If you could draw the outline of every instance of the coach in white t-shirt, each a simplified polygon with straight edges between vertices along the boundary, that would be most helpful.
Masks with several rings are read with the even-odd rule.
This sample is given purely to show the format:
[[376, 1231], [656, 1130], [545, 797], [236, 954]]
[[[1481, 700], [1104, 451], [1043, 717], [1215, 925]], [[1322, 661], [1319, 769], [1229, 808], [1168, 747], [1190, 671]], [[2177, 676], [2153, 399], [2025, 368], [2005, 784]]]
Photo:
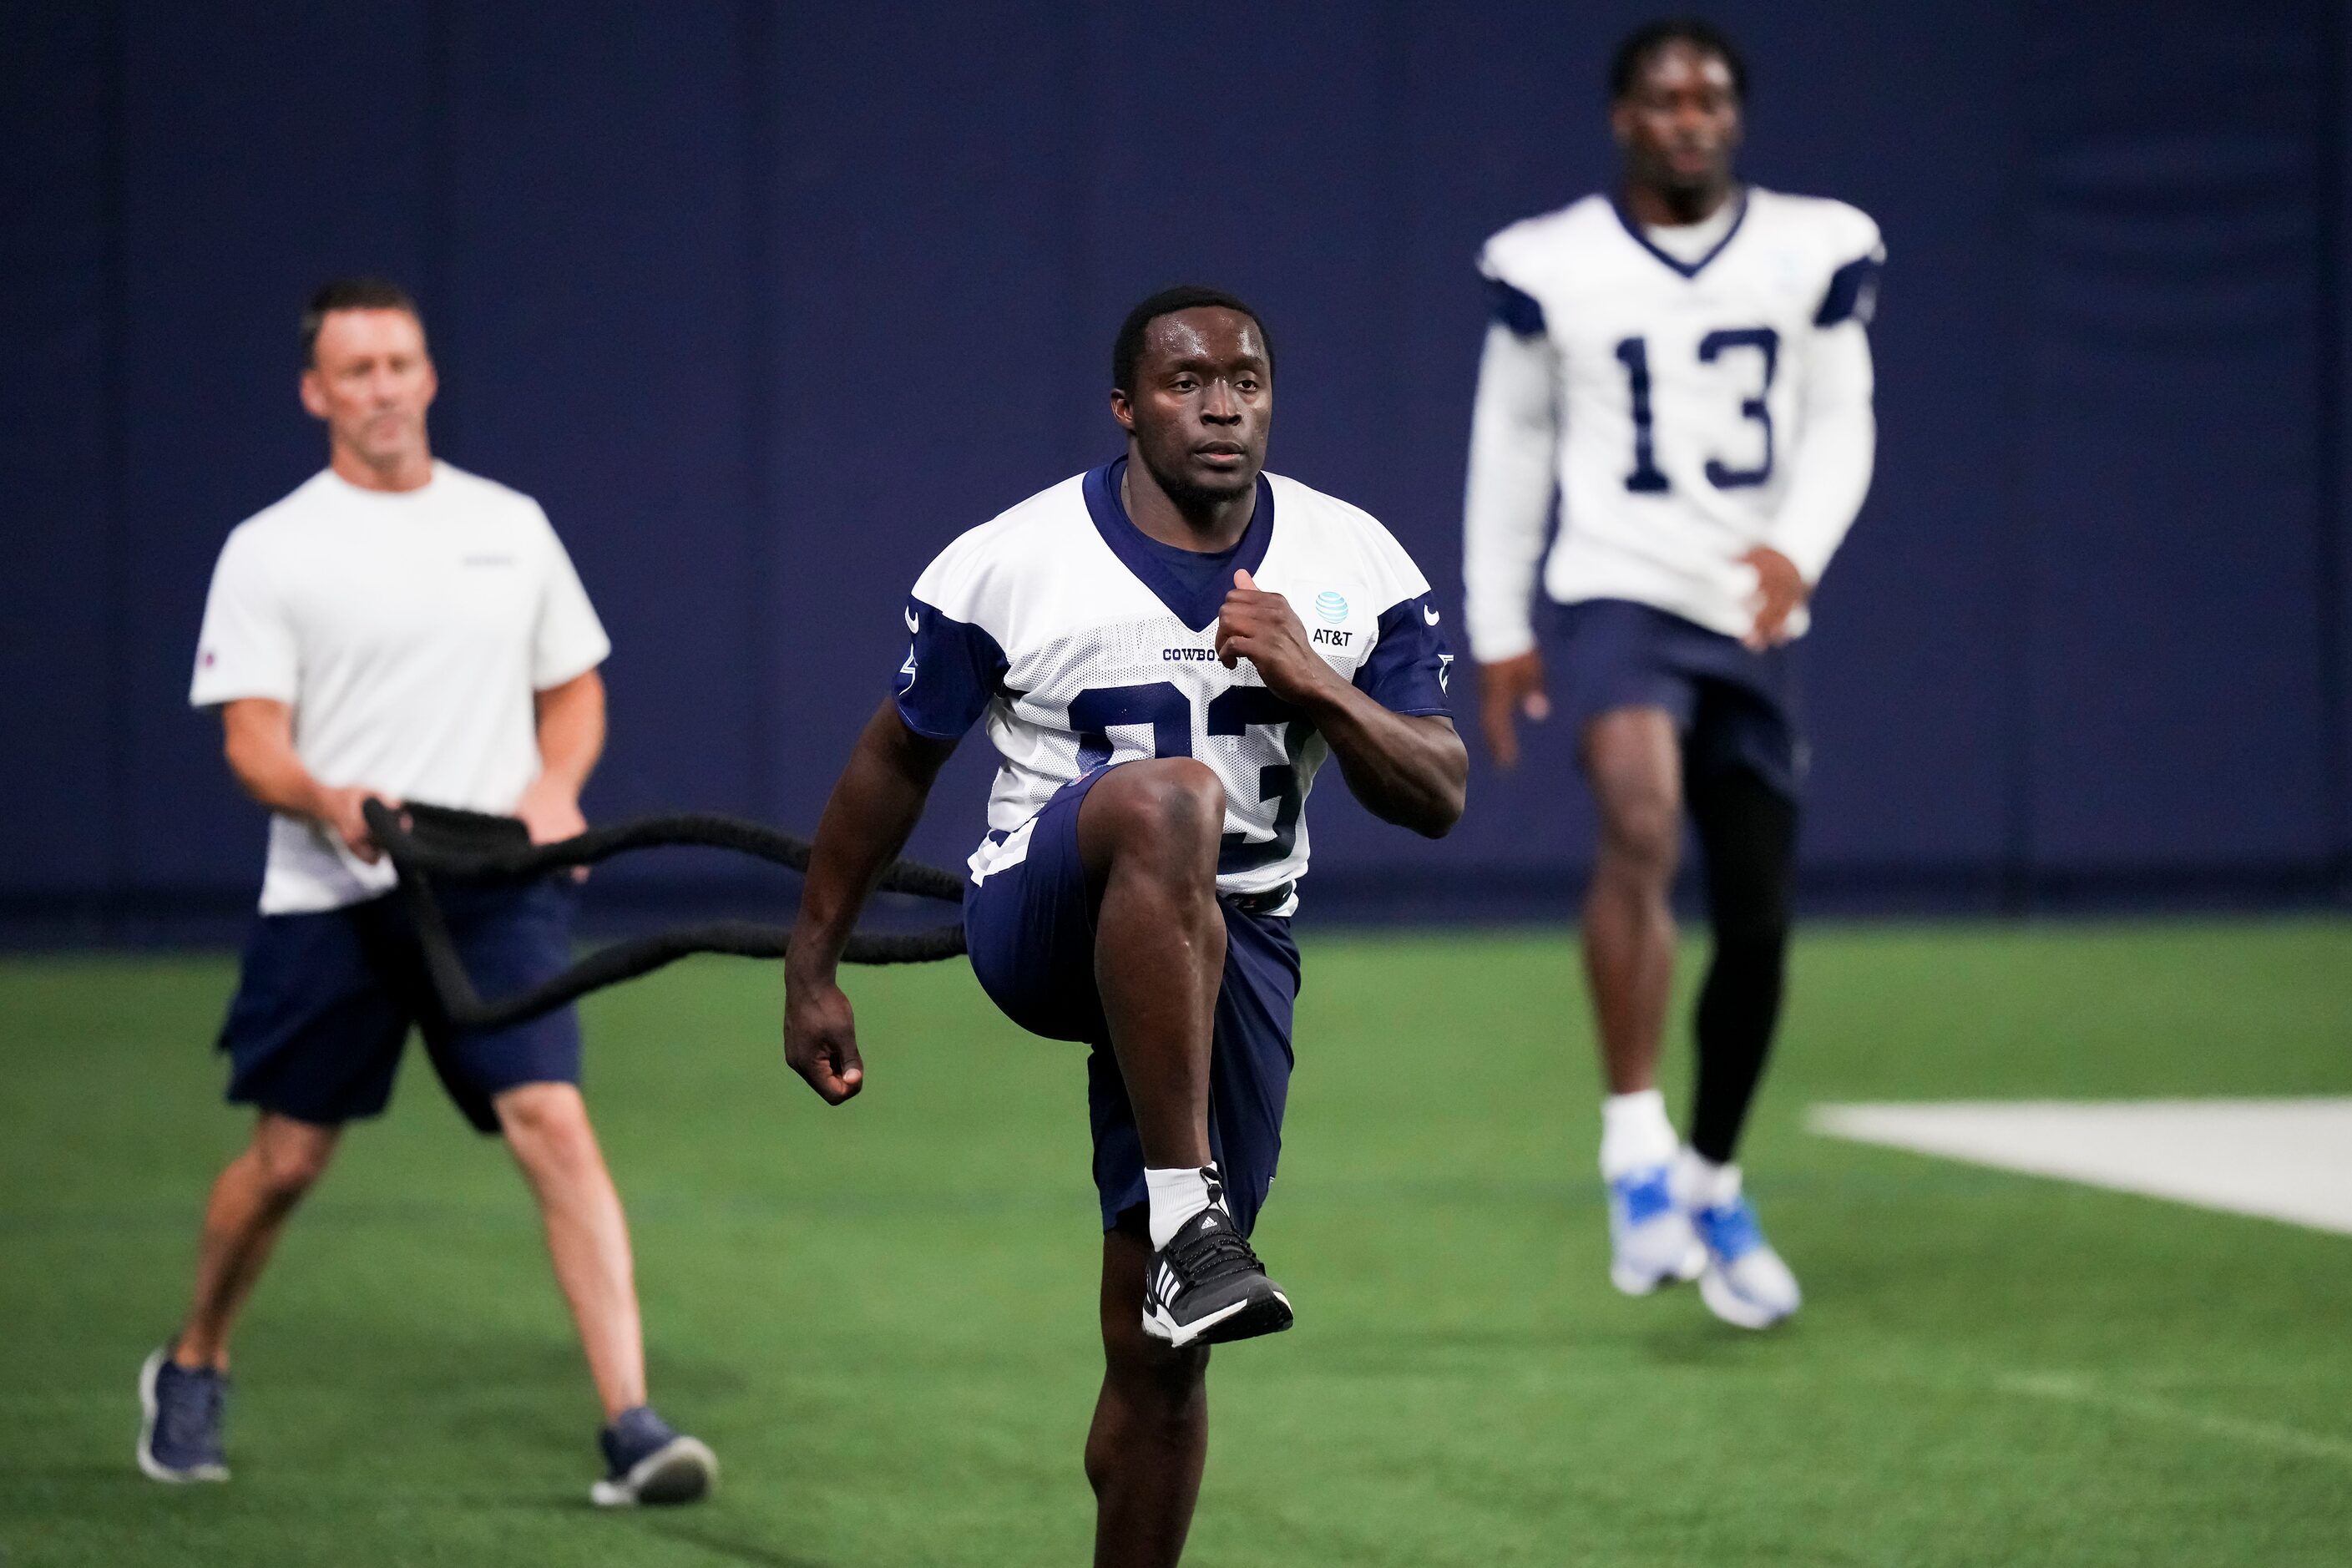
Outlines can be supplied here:
[[[383, 1111], [412, 1025], [452, 1099], [480, 1131], [503, 1133], [538, 1199], [558, 1279], [572, 1310], [606, 1418], [597, 1502], [685, 1501], [705, 1493], [716, 1471], [708, 1447], [668, 1428], [648, 1406], [628, 1231], [578, 1089], [581, 1036], [571, 1008], [501, 1030], [455, 1031], [439, 1016], [388, 864], [370, 839], [361, 808], [370, 797], [515, 815], [541, 842], [582, 831], [578, 795], [603, 747], [607, 638], [562, 546], [534, 500], [431, 458], [425, 416], [438, 386], [415, 306], [395, 284], [352, 279], [321, 289], [304, 318], [303, 405], [330, 432], [329, 468], [236, 528], [221, 552], [206, 607], [190, 700], [222, 712], [228, 766], [272, 817], [259, 912], [219, 1044], [234, 1063], [227, 1098], [258, 1109], [254, 1138], [215, 1183], [187, 1323], [142, 1370], [141, 1468], [159, 1480], [226, 1479], [221, 1432], [230, 1330], [290, 1211], [328, 1164], [344, 1123]], [[530, 987], [568, 966], [574, 889], [555, 880], [450, 889], [447, 914], [463, 959], [478, 983], [498, 993]]]

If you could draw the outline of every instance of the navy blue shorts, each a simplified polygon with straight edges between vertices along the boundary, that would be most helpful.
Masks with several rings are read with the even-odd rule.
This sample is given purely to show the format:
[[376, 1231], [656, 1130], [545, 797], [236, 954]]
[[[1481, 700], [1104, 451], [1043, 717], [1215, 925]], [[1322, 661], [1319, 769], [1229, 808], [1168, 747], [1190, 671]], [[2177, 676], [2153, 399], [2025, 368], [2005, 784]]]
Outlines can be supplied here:
[[[1095, 903], [1078, 849], [1077, 818], [1086, 793], [1111, 769], [1098, 769], [1063, 787], [1032, 819], [1026, 857], [966, 890], [965, 926], [972, 967], [983, 988], [1008, 1017], [1034, 1034], [1089, 1044], [1088, 1098], [1094, 1144], [1093, 1168], [1105, 1230], [1148, 1203], [1139, 1136], [1109, 1037], [1094, 974]], [[1214, 1019], [1208, 1135], [1234, 1223], [1247, 1236], [1267, 1194], [1278, 1162], [1281, 1129], [1293, 1061], [1291, 1034], [1301, 965], [1287, 918], [1257, 914], [1220, 900], [1229, 941]]]
[[1746, 768], [1791, 802], [1799, 799], [1807, 760], [1798, 727], [1798, 690], [1792, 649], [1785, 644], [1759, 654], [1738, 641], [1645, 604], [1597, 598], [1559, 606], [1568, 706], [1576, 727], [1601, 714], [1627, 707], [1656, 707], [1670, 712], [1681, 736], [1685, 775], [1701, 778], [1728, 768]]
[[[521, 1083], [579, 1081], [581, 1044], [576, 1014], [570, 1006], [509, 1027], [463, 1032], [447, 1026], [429, 981], [417, 937], [396, 892], [338, 910], [258, 916], [244, 953], [240, 982], [217, 1042], [233, 1061], [227, 1100], [327, 1127], [380, 1114], [387, 1105], [408, 1030], [419, 1026], [434, 1066], [452, 1100], [478, 1131], [498, 1131], [493, 1097]], [[568, 968], [577, 895], [572, 883], [549, 880], [518, 885], [440, 885], [435, 889], [465, 965], [479, 994], [493, 999], [538, 984]]]

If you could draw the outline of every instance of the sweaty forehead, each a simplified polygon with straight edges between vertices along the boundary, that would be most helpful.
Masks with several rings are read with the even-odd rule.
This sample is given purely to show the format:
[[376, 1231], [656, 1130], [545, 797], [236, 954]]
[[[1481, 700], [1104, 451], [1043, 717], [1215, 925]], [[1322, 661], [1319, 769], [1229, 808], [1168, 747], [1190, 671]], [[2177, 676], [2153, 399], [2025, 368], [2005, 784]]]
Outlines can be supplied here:
[[1265, 352], [1258, 327], [1249, 315], [1226, 307], [1194, 307], [1153, 319], [1145, 331], [1141, 359], [1203, 360], [1214, 363], [1245, 359], [1265, 360]]

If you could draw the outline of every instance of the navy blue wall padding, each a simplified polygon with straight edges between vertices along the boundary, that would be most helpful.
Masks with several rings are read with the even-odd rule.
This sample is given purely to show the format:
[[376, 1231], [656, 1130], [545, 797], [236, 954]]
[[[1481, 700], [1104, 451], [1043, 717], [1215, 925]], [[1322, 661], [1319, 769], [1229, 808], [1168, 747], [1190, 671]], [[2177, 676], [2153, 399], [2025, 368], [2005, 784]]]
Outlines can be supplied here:
[[115, 546], [119, 448], [113, 380], [120, 235], [110, 191], [117, 164], [110, 26], [96, 8], [58, 5], [11, 13], [9, 47], [0, 49], [0, 877], [11, 889], [72, 890], [104, 887], [113, 876], [121, 788], [121, 556]]
[[2318, 569], [2334, 520], [2318, 515], [2319, 410], [2327, 399], [2317, 338], [2325, 86], [2331, 63], [2315, 47], [2319, 7], [2272, 5], [2210, 12], [2198, 26], [2175, 25], [2193, 8], [2158, 8], [2140, 24], [2110, 28], [2110, 5], [2032, 6], [2025, 54], [2032, 213], [2026, 372], [2032, 416], [2025, 429], [2032, 850], [2037, 859], [2084, 866], [2309, 860], [2329, 848]]
[[2332, 539], [2324, 539], [2319, 574], [2326, 645], [2321, 669], [2326, 701], [2323, 723], [2332, 737], [2328, 794], [2334, 807], [2331, 833], [2336, 866], [2352, 865], [2352, 18], [2336, 7], [2323, 11], [2321, 56], [2334, 66], [2323, 82], [2318, 255], [2320, 298], [2315, 336], [2324, 363], [2320, 392], [2319, 512], [2324, 532], [2332, 528]]
[[[183, 704], [208, 569], [228, 528], [315, 470], [322, 444], [295, 402], [295, 310], [323, 276], [364, 268], [409, 280], [424, 300], [447, 389], [435, 425], [441, 453], [543, 500], [614, 633], [612, 746], [587, 804], [597, 819], [705, 808], [809, 830], [847, 747], [904, 655], [903, 594], [953, 534], [1119, 450], [1106, 406], [1108, 340], [1136, 297], [1180, 279], [1230, 287], [1261, 309], [1284, 347], [1274, 467], [1373, 510], [1419, 559], [1454, 616], [1468, 406], [1489, 301], [1472, 262], [1487, 234], [1609, 180], [1601, 79], [1610, 46], [1651, 6], [1498, 0], [1430, 27], [1407, 5], [1268, 10], [1213, 59], [1217, 111], [1192, 108], [1198, 16], [1174, 5], [898, 9], [397, 0], [287, 9], [32, 0], [11, 6], [0, 66], [0, 912], [237, 904], [257, 885], [263, 826], [222, 769], [216, 727]], [[2352, 330], [2345, 304], [2352, 171], [2347, 21], [2324, 1], [1774, 5], [1735, 0], [1716, 9], [1755, 65], [1747, 169], [1761, 184], [1846, 198], [1881, 221], [1892, 271], [1875, 324], [1882, 443], [1872, 501], [1825, 584], [1803, 660], [1815, 762], [1804, 840], [1809, 883], [2029, 891], [2078, 878], [2311, 886], [2352, 847]], [[1567, 732], [1548, 725], [1509, 778], [1477, 762], [1463, 827], [1436, 844], [1372, 824], [1335, 784], [1318, 795], [1309, 907], [1453, 891], [1456, 909], [1532, 887], [1563, 909], [1591, 838]], [[910, 856], [952, 866], [979, 835], [989, 760], [976, 740], [950, 766]], [[596, 885], [607, 898], [678, 869], [616, 865]]]

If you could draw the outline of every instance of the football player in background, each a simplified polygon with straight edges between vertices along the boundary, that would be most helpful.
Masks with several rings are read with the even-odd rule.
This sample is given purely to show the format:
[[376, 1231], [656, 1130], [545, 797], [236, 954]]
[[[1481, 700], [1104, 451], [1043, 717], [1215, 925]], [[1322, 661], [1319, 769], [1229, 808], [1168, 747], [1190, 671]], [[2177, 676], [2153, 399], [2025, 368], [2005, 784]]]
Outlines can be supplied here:
[[1172, 1564], [1181, 1556], [1205, 1463], [1208, 1346], [1289, 1328], [1293, 1310], [1246, 1241], [1275, 1173], [1288, 1083], [1299, 958], [1288, 927], [1309, 856], [1303, 805], [1321, 763], [1334, 756], [1351, 791], [1375, 816], [1435, 837], [1463, 811], [1467, 754], [1446, 712], [1447, 654], [1426, 580], [1387, 531], [1363, 510], [1264, 469], [1273, 399], [1272, 352], [1256, 313], [1229, 294], [1187, 287], [1151, 296], [1131, 310], [1114, 342], [1110, 405], [1125, 450], [954, 540], [921, 574], [902, 610], [911, 644], [896, 685], [864, 731], [822, 816], [787, 962], [787, 1059], [830, 1104], [858, 1093], [864, 1076], [851, 1006], [835, 969], [867, 890], [914, 827], [939, 771], [967, 730], [982, 721], [1002, 760], [965, 893], [965, 924], [975, 976], [1009, 1018], [1045, 1037], [1084, 1041], [1104, 1247], [1098, 1309], [1107, 1367], [1084, 1457], [1097, 1502], [1097, 1564]]
[[[1646, 26], [1620, 45], [1610, 73], [1611, 126], [1624, 156], [1621, 188], [1508, 226], [1487, 242], [1478, 260], [1493, 305], [1476, 393], [1465, 510], [1468, 634], [1479, 668], [1482, 728], [1499, 765], [1517, 762], [1516, 720], [1550, 711], [1531, 610], [1538, 568], [1558, 612], [1564, 691], [1599, 819], [1599, 845], [1584, 911], [1583, 943], [1607, 1084], [1601, 1146], [1617, 1288], [1633, 1295], [1697, 1276], [1707, 1308], [1732, 1324], [1762, 1329], [1798, 1309], [1798, 1283], [1759, 1229], [1735, 1155], [1781, 1007], [1803, 763], [1790, 644], [1807, 629], [1809, 598], [1862, 503], [1874, 465], [1873, 370], [1866, 333], [1884, 249], [1873, 220], [1841, 202], [1769, 192], [1735, 178], [1748, 73], [1736, 46], [1706, 23], [1680, 19]], [[1669, 900], [1686, 811], [1701, 849], [1716, 948], [1696, 1008], [1697, 1080], [1686, 1148], [1679, 1144], [1656, 1084], [1676, 937]], [[1547, 556], [1545, 531], [1556, 490], [1560, 521]]]

